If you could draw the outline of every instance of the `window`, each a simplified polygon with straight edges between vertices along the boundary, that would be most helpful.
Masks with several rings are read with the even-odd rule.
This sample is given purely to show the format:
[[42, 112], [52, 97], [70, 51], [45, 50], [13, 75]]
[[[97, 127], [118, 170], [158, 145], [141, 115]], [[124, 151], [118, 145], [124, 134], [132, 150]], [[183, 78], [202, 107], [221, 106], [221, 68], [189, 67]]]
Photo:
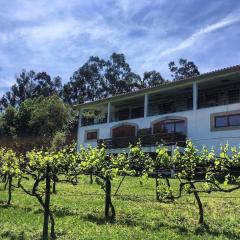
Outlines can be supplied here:
[[98, 138], [98, 131], [96, 130], [92, 130], [94, 131], [87, 131], [86, 134], [86, 140], [97, 140]]
[[240, 126], [240, 114], [236, 115], [231, 115], [228, 117], [229, 121], [229, 125], [232, 126]]
[[220, 128], [229, 127], [240, 126], [240, 112], [239, 114], [235, 114], [222, 116], [215, 116], [215, 128]]
[[167, 120], [161, 121], [154, 124], [153, 127], [153, 133], [180, 133], [185, 134], [186, 130], [186, 125], [184, 120], [176, 119], [169, 119]]
[[226, 116], [218, 116], [220, 117], [215, 117], [215, 127], [227, 127], [228, 125], [228, 117]]

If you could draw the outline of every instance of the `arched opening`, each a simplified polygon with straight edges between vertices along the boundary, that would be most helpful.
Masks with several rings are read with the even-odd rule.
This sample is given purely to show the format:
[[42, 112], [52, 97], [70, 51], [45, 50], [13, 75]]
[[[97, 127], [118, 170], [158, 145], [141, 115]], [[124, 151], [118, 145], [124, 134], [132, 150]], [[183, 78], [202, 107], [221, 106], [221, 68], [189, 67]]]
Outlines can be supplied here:
[[112, 148], [116, 148], [129, 147], [129, 144], [134, 144], [137, 140], [137, 131], [138, 127], [137, 124], [127, 123], [123, 123], [125, 124], [121, 124], [113, 126], [111, 130], [111, 139], [109, 139], [107, 144]]
[[151, 127], [152, 131], [152, 135], [156, 142], [175, 143], [173, 144], [177, 143], [180, 145], [184, 145], [186, 140], [187, 132], [187, 119], [183, 117], [176, 117], [172, 116], [174, 117], [167, 117], [158, 119], [153, 122], [152, 121]]
[[184, 119], [165, 119], [167, 120], [162, 120], [154, 123], [152, 127], [153, 134], [162, 134], [160, 133], [171, 134], [176, 133], [185, 135], [186, 133], [186, 123]]
[[137, 126], [135, 125], [126, 124], [118, 126], [117, 126], [113, 128], [112, 129], [112, 138], [118, 138], [131, 137], [135, 137], [136, 135], [137, 130]]

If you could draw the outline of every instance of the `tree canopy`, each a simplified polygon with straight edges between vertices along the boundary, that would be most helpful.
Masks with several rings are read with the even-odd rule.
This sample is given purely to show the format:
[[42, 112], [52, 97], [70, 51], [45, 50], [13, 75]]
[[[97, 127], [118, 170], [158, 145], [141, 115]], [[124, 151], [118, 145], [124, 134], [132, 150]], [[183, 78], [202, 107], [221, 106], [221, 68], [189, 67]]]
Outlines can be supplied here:
[[37, 144], [37, 142], [41, 143], [43, 140], [46, 141], [46, 144], [50, 142], [58, 132], [66, 132], [74, 125], [75, 115], [69, 105], [65, 104], [56, 94], [48, 97], [39, 96], [41, 97], [25, 99], [17, 109], [11, 106], [7, 107], [0, 117], [0, 131], [1, 143], [5, 139], [12, 139], [17, 137], [33, 139], [32, 145]]
[[70, 79], [70, 82], [63, 86], [63, 99], [67, 102], [71, 104], [77, 103], [81, 103], [87, 101], [93, 101], [110, 96], [114, 95], [133, 91], [139, 89], [142, 85], [141, 81], [141, 77], [133, 72], [132, 71], [129, 65], [126, 61], [124, 54], [113, 53], [108, 60], [101, 59], [98, 57], [91, 56], [88, 61], [76, 71], [73, 74]]
[[9, 106], [17, 107], [18, 106], [24, 101], [29, 98], [32, 98], [42, 96], [46, 97], [55, 94], [61, 94], [61, 90], [62, 86], [61, 79], [59, 76], [52, 79], [46, 72], [41, 72], [37, 73], [31, 70], [32, 71], [27, 72], [26, 70], [22, 70], [20, 74], [16, 76], [16, 82], [6, 94], [4, 94], [0, 100], [0, 105], [1, 109], [6, 108]]
[[[144, 72], [143, 77], [132, 71], [130, 66], [126, 59], [125, 55], [120, 53], [112, 53], [108, 59], [103, 59], [97, 56], [90, 56], [86, 63], [85, 63], [75, 71], [70, 78], [70, 81], [62, 85], [62, 79], [58, 76], [52, 78], [47, 72], [39, 72], [22, 70], [20, 74], [16, 76], [16, 83], [0, 98], [0, 111], [5, 110], [8, 106], [18, 107], [27, 99], [31, 98], [32, 99], [41, 96], [47, 97], [55, 94], [62, 98], [65, 103], [72, 105], [90, 101], [94, 101], [100, 99], [119, 94], [131, 92], [143, 88], [156, 86], [169, 81], [163, 78], [160, 72], [154, 70]], [[191, 61], [180, 58], [178, 67], [173, 60], [168, 64], [170, 72], [172, 73], [173, 80], [178, 80], [189, 77], [199, 75], [198, 67]]]
[[174, 61], [172, 61], [168, 64], [169, 68], [170, 72], [171, 70], [172, 75], [171, 75], [175, 81], [180, 80], [186, 78], [195, 76], [200, 75], [198, 68], [193, 61], [189, 61], [186, 59], [179, 58], [179, 66], [176, 65]]
[[156, 86], [165, 82], [164, 78], [162, 77], [160, 73], [154, 70], [153, 71], [145, 72], [144, 71], [143, 82], [142, 80], [143, 84], [141, 84], [145, 87], [151, 87]]

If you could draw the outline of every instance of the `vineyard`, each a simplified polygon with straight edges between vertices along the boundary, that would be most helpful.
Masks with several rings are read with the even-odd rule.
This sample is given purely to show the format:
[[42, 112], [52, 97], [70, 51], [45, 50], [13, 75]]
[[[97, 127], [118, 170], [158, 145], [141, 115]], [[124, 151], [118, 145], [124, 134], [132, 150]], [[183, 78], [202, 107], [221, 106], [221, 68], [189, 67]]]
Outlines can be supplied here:
[[[169, 155], [167, 147], [160, 145], [153, 156], [143, 152], [140, 144], [129, 147], [129, 152], [116, 155], [109, 155], [104, 146], [100, 149], [90, 147], [86, 149], [82, 148], [77, 152], [74, 145], [56, 150], [47, 149], [33, 150], [23, 155], [17, 154], [12, 150], [3, 148], [0, 151], [0, 169], [1, 173], [0, 210], [1, 216], [0, 229], [0, 238], [6, 239], [139, 239], [240, 239], [240, 220], [239, 216], [240, 190], [239, 168], [240, 164], [240, 151], [236, 148], [231, 148], [227, 145], [221, 148], [221, 153], [217, 156], [213, 150], [202, 149], [197, 150], [189, 140], [183, 154], [177, 147], [172, 155]], [[174, 179], [170, 174], [174, 169]]]

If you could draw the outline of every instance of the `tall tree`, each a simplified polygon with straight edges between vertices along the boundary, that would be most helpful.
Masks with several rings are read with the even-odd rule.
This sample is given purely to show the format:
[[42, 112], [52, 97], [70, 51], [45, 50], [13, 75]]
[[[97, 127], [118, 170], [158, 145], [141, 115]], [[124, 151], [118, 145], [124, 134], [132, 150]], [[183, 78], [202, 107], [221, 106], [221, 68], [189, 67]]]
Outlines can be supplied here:
[[42, 96], [46, 97], [50, 96], [54, 94], [60, 95], [61, 93], [62, 88], [61, 79], [59, 76], [55, 77], [52, 80], [51, 77], [45, 72], [41, 72], [37, 73], [34, 79], [35, 83], [35, 86], [33, 92], [33, 96], [38, 97], [38, 96]]
[[87, 101], [92, 101], [111, 96], [132, 91], [141, 88], [141, 80], [140, 76], [132, 72], [130, 67], [125, 58], [124, 54], [113, 53], [108, 60], [101, 59], [98, 57], [90, 57], [88, 61], [84, 65], [74, 72], [72, 77], [70, 78], [70, 82], [63, 86], [63, 99], [67, 102], [71, 104], [80, 103]]
[[144, 72], [144, 74], [142, 82], [144, 82], [141, 84], [145, 87], [149, 87], [156, 86], [165, 82], [165, 81], [159, 72], [158, 72], [154, 70], [152, 71]]
[[93, 101], [100, 98], [101, 96], [101, 90], [100, 86], [103, 80], [102, 81], [103, 76], [102, 72], [104, 67], [106, 64], [106, 62], [98, 57], [92, 57], [94, 56], [90, 57], [88, 61], [76, 71], [74, 72], [72, 77], [70, 78], [70, 82], [64, 85], [63, 88], [63, 99], [67, 102], [71, 104], [77, 103], [81, 103], [85, 101]]
[[175, 62], [173, 61], [168, 64], [170, 70], [172, 74], [173, 80], [177, 81], [182, 79], [195, 76], [200, 75], [198, 68], [193, 61], [189, 61], [186, 59], [181, 59], [183, 58], [179, 59], [179, 66], [176, 66]]
[[32, 136], [45, 137], [52, 138], [56, 132], [62, 131], [66, 130], [74, 124], [74, 119], [71, 108], [66, 104], [56, 95], [51, 96], [47, 97], [42, 96], [34, 98], [30, 98], [21, 103], [20, 107], [16, 109], [10, 106], [6, 108], [4, 112], [0, 115], [0, 135], [17, 136]]
[[41, 96], [50, 96], [54, 94], [56, 94], [60, 95], [62, 86], [60, 77], [56, 77], [52, 79], [51, 78], [46, 72], [41, 72], [37, 73], [31, 70], [32, 71], [27, 72], [26, 70], [22, 70], [20, 74], [16, 76], [16, 82], [6, 94], [1, 97], [0, 101], [0, 105], [1, 109], [7, 108], [9, 106], [14, 106], [12, 107], [18, 106], [24, 101], [29, 98], [31, 98]]
[[124, 54], [120, 54], [114, 53], [110, 56], [110, 60], [107, 61], [107, 66], [105, 76], [107, 85], [102, 87], [105, 87], [107, 91], [107, 95], [111, 95], [110, 96], [118, 94], [130, 92], [138, 89], [141, 88], [141, 80], [140, 76], [134, 73], [131, 69], [129, 65], [126, 61], [125, 56]]
[[1, 113], [0, 118], [0, 136], [15, 136], [17, 132], [17, 127], [16, 129], [17, 121], [17, 111], [14, 107], [10, 106], [5, 109], [4, 113]]

